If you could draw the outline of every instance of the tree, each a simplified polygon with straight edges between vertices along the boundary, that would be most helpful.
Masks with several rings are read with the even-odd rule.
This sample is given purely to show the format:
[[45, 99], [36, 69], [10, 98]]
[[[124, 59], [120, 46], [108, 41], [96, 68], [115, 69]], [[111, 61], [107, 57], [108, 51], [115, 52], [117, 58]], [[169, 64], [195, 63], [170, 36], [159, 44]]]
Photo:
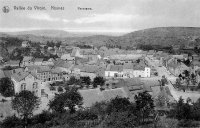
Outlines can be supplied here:
[[184, 103], [184, 99], [183, 101], [182, 97], [180, 97], [178, 103], [177, 102], [175, 110], [176, 114], [176, 118], [179, 120], [184, 119], [189, 119], [190, 117], [191, 112], [191, 108], [189, 104], [191, 100], [189, 99], [188, 98], [186, 103]]
[[12, 103], [12, 108], [17, 111], [24, 120], [25, 123], [24, 124], [26, 127], [27, 123], [26, 123], [28, 118], [32, 116], [34, 110], [39, 107], [40, 102], [38, 97], [33, 94], [32, 92], [25, 90], [21, 91], [21, 92], [16, 94], [14, 100], [13, 98], [11, 105]]
[[57, 92], [63, 92], [63, 89], [60, 85], [57, 90], [59, 91]]
[[161, 86], [166, 86], [164, 85], [169, 83], [168, 82], [165, 76], [162, 76], [161, 82]]
[[109, 114], [113, 112], [121, 112], [126, 111], [129, 106], [131, 105], [130, 101], [126, 98], [117, 97], [113, 99], [112, 99], [108, 105], [107, 109], [107, 113]]
[[80, 79], [76, 79], [76, 77], [75, 76], [71, 76], [69, 80], [67, 82], [68, 85], [80, 85], [81, 84], [81, 80]]
[[74, 113], [76, 111], [75, 106], [80, 107], [82, 105], [82, 101], [83, 99], [79, 92], [78, 93], [77, 88], [72, 88], [68, 90], [67, 89], [64, 93], [56, 95], [53, 100], [52, 99], [49, 103], [49, 108], [54, 111], [57, 112], [61, 113], [65, 111], [65, 107], [69, 107], [68, 108], [70, 111], [70, 113]]
[[144, 119], [148, 117], [150, 113], [154, 110], [154, 102], [150, 94], [145, 91], [145, 92], [140, 93], [137, 95], [135, 95], [136, 106], [136, 110], [138, 110], [138, 117], [143, 120], [141, 121], [144, 122]]
[[184, 70], [183, 74], [185, 74], [185, 77], [189, 77], [190, 76], [190, 72], [186, 70]]
[[182, 79], [178, 78], [176, 80], [176, 87], [179, 88], [181, 87], [181, 80]]
[[103, 86], [105, 83], [105, 79], [104, 78], [100, 76], [96, 76], [93, 81], [93, 87], [96, 88], [97, 86], [98, 85]]
[[104, 128], [133, 128], [138, 125], [137, 121], [136, 117], [137, 118], [134, 114], [127, 111], [123, 111], [125, 112], [114, 112], [109, 115], [108, 116], [104, 122], [103, 125]]
[[55, 46], [59, 48], [62, 43], [61, 41], [60, 41], [56, 43]]
[[14, 94], [14, 89], [13, 84], [10, 78], [4, 77], [6, 78], [1, 78], [0, 81], [0, 92], [3, 96], [8, 97], [15, 95]]
[[191, 76], [191, 80], [194, 86], [196, 83], [196, 77], [194, 73], [192, 73]]
[[13, 116], [7, 117], [5, 118], [0, 126], [3, 128], [15, 128], [17, 127], [22, 128], [19, 126], [22, 126], [22, 121], [14, 115]]
[[91, 84], [91, 80], [89, 76], [85, 77], [81, 77], [81, 79], [82, 83], [86, 85], [90, 85]]
[[104, 118], [107, 113], [107, 109], [108, 103], [104, 101], [100, 102], [97, 102], [93, 105], [90, 107], [90, 110], [97, 115], [98, 115], [99, 120], [100, 119]]

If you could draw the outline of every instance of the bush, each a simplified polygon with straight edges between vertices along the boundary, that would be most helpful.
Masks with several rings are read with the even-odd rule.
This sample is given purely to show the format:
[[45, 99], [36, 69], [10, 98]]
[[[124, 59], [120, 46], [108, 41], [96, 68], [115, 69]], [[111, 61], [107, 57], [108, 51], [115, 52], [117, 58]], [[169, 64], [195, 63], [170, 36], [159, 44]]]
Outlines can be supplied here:
[[178, 126], [183, 127], [198, 127], [200, 125], [196, 122], [191, 120], [181, 120], [180, 122], [179, 120]]
[[57, 92], [63, 92], [63, 88], [59, 86], [57, 90], [59, 91]]
[[44, 111], [40, 114], [36, 115], [32, 117], [31, 122], [33, 124], [44, 124], [46, 122], [51, 120], [52, 118], [53, 120], [54, 115], [51, 113], [47, 111]]
[[57, 90], [54, 88], [56, 87], [51, 86], [50, 85], [50, 90], [53, 91]]
[[10, 116], [12, 117], [6, 117], [8, 118], [4, 119], [1, 125], [2, 128], [14, 128], [18, 127], [21, 128], [23, 124], [23, 123], [20, 119], [15, 116]]
[[13, 84], [10, 78], [4, 77], [6, 78], [1, 78], [0, 81], [0, 93], [5, 97], [9, 97], [14, 95], [14, 89]]
[[2, 99], [1, 103], [2, 101], [3, 103], [7, 101], [6, 99]]

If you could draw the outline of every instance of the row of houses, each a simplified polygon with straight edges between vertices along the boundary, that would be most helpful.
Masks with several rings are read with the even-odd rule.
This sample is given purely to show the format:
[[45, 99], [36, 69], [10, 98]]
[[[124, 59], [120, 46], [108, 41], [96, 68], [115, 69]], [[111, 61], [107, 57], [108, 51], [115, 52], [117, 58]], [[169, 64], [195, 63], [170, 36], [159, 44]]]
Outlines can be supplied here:
[[151, 75], [151, 70], [149, 66], [148, 68], [148, 65], [143, 61], [145, 60], [139, 60], [139, 62], [133, 61], [135, 62], [130, 63], [129, 61], [129, 63], [125, 63], [121, 65], [119, 65], [109, 64], [106, 69], [105, 73], [105, 77], [110, 78], [110, 77], [119, 78], [126, 78], [143, 77], [150, 77]]

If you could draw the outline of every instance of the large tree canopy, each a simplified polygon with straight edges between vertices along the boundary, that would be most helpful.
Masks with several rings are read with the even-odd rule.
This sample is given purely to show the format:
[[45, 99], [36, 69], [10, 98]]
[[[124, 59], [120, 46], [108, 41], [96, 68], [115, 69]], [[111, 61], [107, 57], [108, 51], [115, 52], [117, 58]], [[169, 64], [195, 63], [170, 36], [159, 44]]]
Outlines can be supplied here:
[[83, 99], [79, 92], [78, 92], [76, 88], [72, 88], [68, 90], [65, 90], [67, 91], [63, 93], [55, 96], [54, 99], [49, 102], [49, 108], [56, 112], [57, 112], [61, 113], [65, 111], [65, 107], [69, 108], [70, 112], [70, 113], [74, 113], [75, 111], [75, 106], [81, 107], [80, 106], [82, 105], [82, 101]]
[[18, 112], [22, 117], [26, 118], [30, 117], [35, 109], [39, 107], [40, 102], [38, 97], [35, 96], [32, 92], [25, 90], [21, 91], [21, 92], [16, 94], [14, 99], [12, 101], [12, 108]]
[[11, 80], [9, 78], [5, 77], [5, 78], [0, 79], [0, 92], [3, 96], [8, 97], [15, 95], [14, 94], [14, 89], [13, 84]]

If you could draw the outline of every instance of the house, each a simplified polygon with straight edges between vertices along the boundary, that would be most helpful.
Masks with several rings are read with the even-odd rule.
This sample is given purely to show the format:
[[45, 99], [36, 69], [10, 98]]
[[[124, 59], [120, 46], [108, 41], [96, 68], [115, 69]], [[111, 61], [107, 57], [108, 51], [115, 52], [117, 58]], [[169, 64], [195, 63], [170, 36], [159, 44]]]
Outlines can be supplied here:
[[120, 54], [116, 55], [117, 54], [109, 56], [108, 55], [109, 60], [114, 61], [118, 60], [122, 62], [122, 63], [126, 63], [131, 62], [137, 60], [141, 58], [142, 58], [144, 57], [140, 54]]
[[73, 48], [71, 55], [71, 57], [73, 57], [84, 58], [84, 56], [80, 54], [80, 48]]
[[34, 60], [32, 56], [24, 56], [22, 61], [20, 65], [22, 67], [34, 65]]
[[105, 77], [109, 77], [107, 78], [112, 77], [118, 78], [116, 77], [122, 78], [123, 76], [123, 66], [121, 65], [108, 65], [105, 71]]
[[123, 65], [108, 65], [106, 70], [105, 73], [105, 77], [106, 77], [110, 78], [108, 77], [122, 78], [126, 78], [141, 77], [150, 77], [150, 68], [146, 66], [143, 62], [139, 62], [141, 63], [126, 63]]
[[15, 93], [18, 93], [23, 90], [28, 90], [32, 92], [34, 92], [35, 95], [39, 97], [41, 96], [40, 92], [41, 92], [40, 88], [41, 84], [41, 81], [37, 78], [36, 74], [35, 74], [31, 72], [27, 72], [23, 71], [24, 72], [18, 72], [11, 75], [11, 80], [12, 80], [14, 85], [14, 89]]
[[92, 81], [95, 77], [96, 77], [99, 72], [100, 67], [95, 65], [89, 65], [83, 64], [85, 65], [77, 65], [73, 67], [72, 72], [72, 73], [80, 75], [80, 77], [82, 77], [89, 76]]
[[22, 47], [26, 48], [24, 47], [30, 47], [30, 43], [27, 41], [23, 41], [22, 43]]
[[49, 58], [51, 59], [43, 59], [42, 66], [53, 66], [55, 61], [53, 58]]
[[168, 67], [167, 67], [170, 73], [174, 74], [172, 75], [178, 76], [184, 72], [184, 70], [190, 71], [190, 67], [186, 66], [184, 63], [180, 62], [181, 63], [174, 61], [170, 61], [172, 62], [168, 63]]
[[72, 68], [74, 65], [68, 62], [64, 62], [66, 61], [59, 59], [54, 62], [54, 66], [52, 67], [59, 68], [60, 68], [64, 74], [70, 74], [72, 72]]
[[51, 68], [48, 66], [29, 66], [25, 68], [25, 71], [30, 72], [34, 72], [32, 73], [36, 74], [37, 78], [43, 82], [46, 82], [59, 81], [63, 80], [63, 71], [61, 69], [55, 68]]
[[61, 57], [61, 59], [67, 61], [71, 61], [74, 65], [75, 61], [75, 57], [73, 57], [69, 54], [63, 54]]
[[154, 50], [149, 50], [147, 54], [148, 57], [153, 57], [153, 56], [155, 52]]
[[20, 66], [20, 60], [11, 60], [7, 62], [3, 65], [6, 66]]
[[130, 65], [127, 64], [123, 66], [124, 68], [123, 67], [124, 76], [128, 77], [126, 78], [141, 77], [150, 77], [151, 72], [150, 74], [150, 68], [145, 66], [144, 64], [128, 64]]
[[42, 65], [43, 63], [43, 58], [35, 58], [34, 61], [34, 65]]

